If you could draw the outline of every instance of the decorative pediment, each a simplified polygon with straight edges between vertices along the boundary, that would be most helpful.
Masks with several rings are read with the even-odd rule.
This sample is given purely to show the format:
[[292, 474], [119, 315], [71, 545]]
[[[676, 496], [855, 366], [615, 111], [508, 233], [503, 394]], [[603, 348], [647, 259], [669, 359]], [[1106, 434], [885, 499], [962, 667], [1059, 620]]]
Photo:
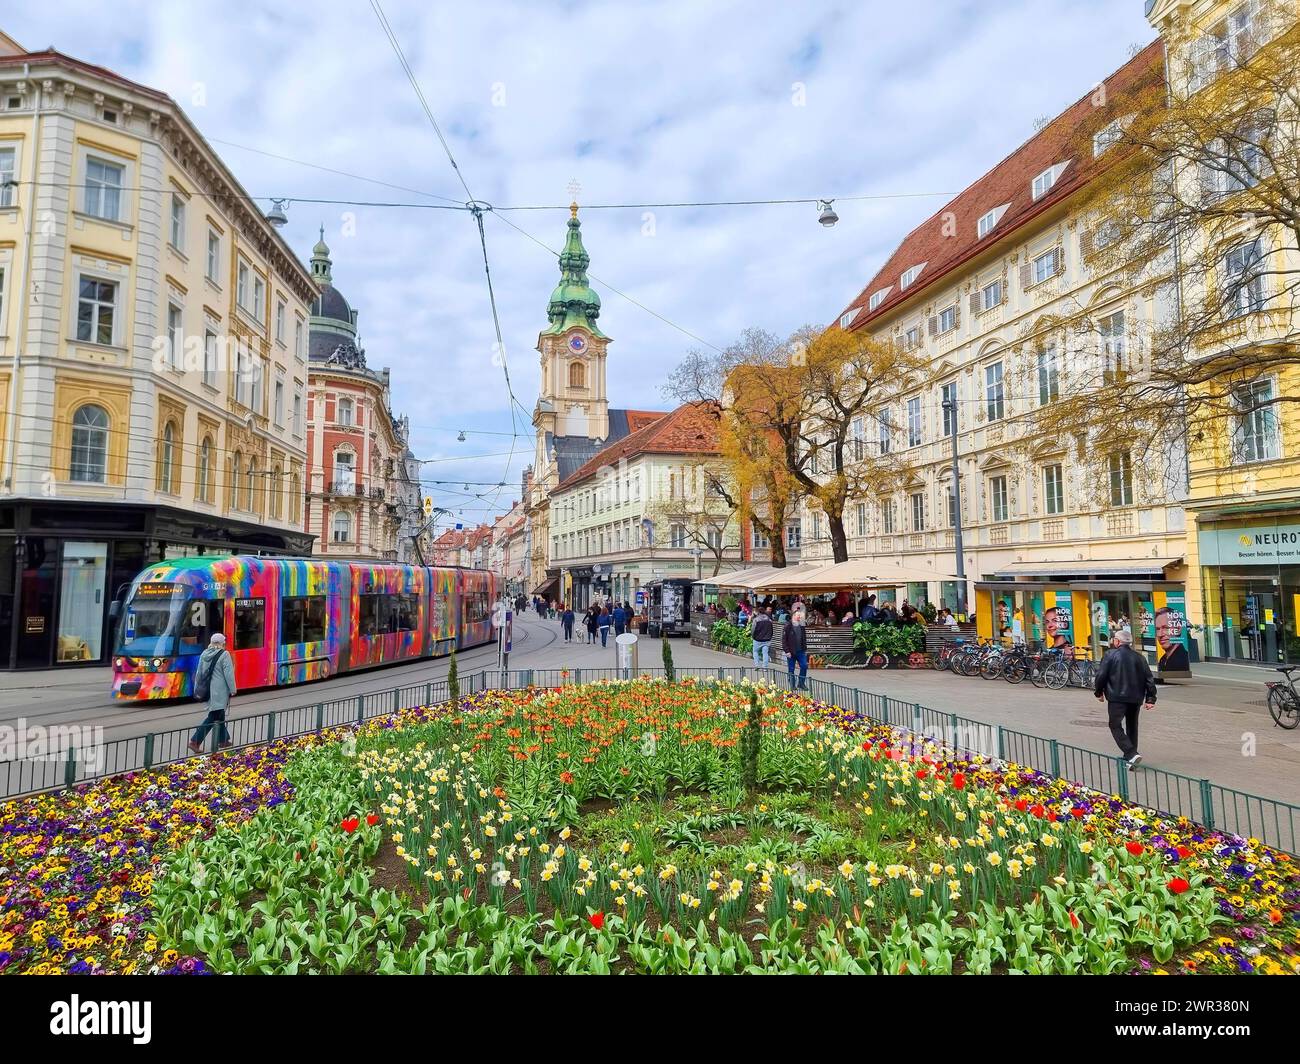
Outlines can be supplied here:
[[1002, 468], [1010, 468], [1013, 463], [1005, 454], [999, 451], [991, 451], [986, 454], [979, 460], [978, 467], [981, 472], [989, 471]]

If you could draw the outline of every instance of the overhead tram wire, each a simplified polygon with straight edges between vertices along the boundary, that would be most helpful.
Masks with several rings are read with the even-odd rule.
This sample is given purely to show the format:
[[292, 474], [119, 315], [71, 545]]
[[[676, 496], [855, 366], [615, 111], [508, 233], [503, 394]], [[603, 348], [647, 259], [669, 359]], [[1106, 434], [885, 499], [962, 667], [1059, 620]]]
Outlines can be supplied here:
[[[484, 264], [497, 347], [501, 360], [504, 379], [511, 406], [512, 429], [518, 430], [515, 409], [524, 410], [514, 393], [510, 379], [505, 348], [492, 280], [482, 217], [483, 207], [473, 194], [429, 105], [396, 35], [388, 21], [380, 0], [370, 0], [372, 8], [415, 93], [418, 100], [468, 198], [465, 206], [473, 213], [478, 231]], [[502, 487], [509, 472], [517, 439], [512, 437], [510, 452], [501, 483]], [[499, 501], [500, 487], [495, 501]]]

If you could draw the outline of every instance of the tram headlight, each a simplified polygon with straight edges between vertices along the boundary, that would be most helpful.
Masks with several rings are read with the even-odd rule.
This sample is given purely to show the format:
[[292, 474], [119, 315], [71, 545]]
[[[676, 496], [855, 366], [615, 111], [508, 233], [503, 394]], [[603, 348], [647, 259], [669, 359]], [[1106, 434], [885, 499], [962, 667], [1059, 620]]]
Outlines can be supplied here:
[[158, 669], [162, 667], [163, 662], [161, 658], [154, 658], [152, 662], [153, 669]]
[[126, 664], [126, 658], [118, 657], [115, 661], [115, 666], [118, 670], [125, 668]]

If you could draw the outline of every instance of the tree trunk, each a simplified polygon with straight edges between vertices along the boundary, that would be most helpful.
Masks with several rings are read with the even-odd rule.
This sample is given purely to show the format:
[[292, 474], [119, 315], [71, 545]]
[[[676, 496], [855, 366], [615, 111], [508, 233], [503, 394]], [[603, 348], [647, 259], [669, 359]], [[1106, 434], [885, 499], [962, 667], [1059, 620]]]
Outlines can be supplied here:
[[832, 544], [834, 562], [839, 563], [848, 561], [847, 539], [841, 514], [832, 514], [827, 512], [829, 534]]
[[773, 568], [783, 568], [787, 566], [787, 561], [785, 551], [784, 538], [780, 535], [773, 537], [769, 537], [770, 549], [770, 563]]

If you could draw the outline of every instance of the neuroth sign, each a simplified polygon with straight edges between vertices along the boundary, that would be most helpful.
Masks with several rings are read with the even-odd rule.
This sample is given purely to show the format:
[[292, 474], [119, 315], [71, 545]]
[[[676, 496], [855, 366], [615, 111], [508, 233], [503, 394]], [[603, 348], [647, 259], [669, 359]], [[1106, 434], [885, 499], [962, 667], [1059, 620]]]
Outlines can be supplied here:
[[1300, 564], [1300, 524], [1279, 524], [1207, 529], [1199, 532], [1198, 541], [1202, 564], [1212, 565], [1251, 564]]

